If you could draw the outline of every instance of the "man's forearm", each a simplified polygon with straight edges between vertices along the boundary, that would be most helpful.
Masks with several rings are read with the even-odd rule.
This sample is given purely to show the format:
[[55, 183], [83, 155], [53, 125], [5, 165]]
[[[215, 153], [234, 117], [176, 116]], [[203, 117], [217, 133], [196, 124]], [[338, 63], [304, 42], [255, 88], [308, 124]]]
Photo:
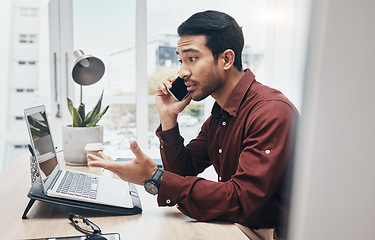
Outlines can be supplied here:
[[171, 114], [169, 115], [158, 115], [160, 116], [160, 120], [162, 128], [162, 131], [165, 131], [171, 129], [175, 127], [177, 123], [177, 116], [179, 116], [175, 114]]

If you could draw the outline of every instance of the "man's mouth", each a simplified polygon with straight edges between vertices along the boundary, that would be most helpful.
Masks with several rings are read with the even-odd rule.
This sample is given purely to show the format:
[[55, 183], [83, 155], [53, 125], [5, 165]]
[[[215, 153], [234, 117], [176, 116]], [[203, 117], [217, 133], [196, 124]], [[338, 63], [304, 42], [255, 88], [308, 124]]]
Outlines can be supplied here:
[[188, 82], [185, 82], [186, 87], [187, 85], [187, 90], [190, 92], [195, 90], [196, 89], [198, 84], [190, 81], [186, 81]]

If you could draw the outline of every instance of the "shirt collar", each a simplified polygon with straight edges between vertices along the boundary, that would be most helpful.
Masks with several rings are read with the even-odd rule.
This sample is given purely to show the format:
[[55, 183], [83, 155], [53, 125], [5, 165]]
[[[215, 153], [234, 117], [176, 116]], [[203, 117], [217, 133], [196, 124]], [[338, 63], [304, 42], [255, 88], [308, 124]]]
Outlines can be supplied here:
[[218, 117], [221, 113], [222, 115], [222, 110], [226, 112], [230, 115], [236, 117], [241, 103], [246, 93], [254, 81], [255, 80], [255, 76], [251, 71], [250, 69], [246, 69], [244, 74], [235, 87], [232, 91], [222, 109], [220, 106], [217, 102], [215, 102], [211, 112], [215, 117]]

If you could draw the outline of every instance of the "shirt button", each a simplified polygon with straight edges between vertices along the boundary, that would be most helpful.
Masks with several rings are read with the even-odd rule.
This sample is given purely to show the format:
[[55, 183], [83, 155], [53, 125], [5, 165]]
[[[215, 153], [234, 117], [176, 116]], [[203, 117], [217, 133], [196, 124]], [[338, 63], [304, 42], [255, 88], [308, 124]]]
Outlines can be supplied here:
[[218, 152], [221, 153], [222, 153], [222, 149], [219, 149]]
[[171, 202], [170, 198], [169, 200], [168, 198], [166, 201], [167, 204], [170, 204]]
[[226, 124], [225, 120], [224, 122], [223, 120], [222, 125], [225, 126]]
[[163, 145], [161, 145], [160, 148], [163, 148]]
[[219, 181], [223, 180], [222, 179], [221, 175], [219, 178]]
[[268, 150], [265, 150], [266, 155], [267, 154], [270, 154], [270, 150], [266, 149]]

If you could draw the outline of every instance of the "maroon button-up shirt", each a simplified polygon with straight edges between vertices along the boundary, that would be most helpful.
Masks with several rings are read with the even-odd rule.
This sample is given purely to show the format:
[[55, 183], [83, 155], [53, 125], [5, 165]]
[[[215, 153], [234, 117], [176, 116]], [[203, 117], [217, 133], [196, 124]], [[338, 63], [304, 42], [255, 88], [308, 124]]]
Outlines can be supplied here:
[[[241, 223], [247, 226], [258, 227], [280, 227], [280, 217], [287, 212], [286, 204], [289, 200], [289, 195], [283, 183], [287, 177], [285, 172], [292, 159], [293, 139], [298, 112], [291, 102], [281, 93], [256, 81], [252, 72], [248, 69], [232, 92], [222, 109], [216, 102], [212, 110], [212, 114], [204, 123], [198, 136], [185, 147], [177, 125], [175, 128], [163, 132], [160, 127], [155, 131], [160, 140], [160, 150], [165, 172], [162, 178], [158, 198], [158, 206], [172, 206], [177, 204], [181, 212], [193, 218], [203, 221], [215, 219]], [[196, 176], [212, 164], [218, 175], [218, 182], [207, 180]]]

